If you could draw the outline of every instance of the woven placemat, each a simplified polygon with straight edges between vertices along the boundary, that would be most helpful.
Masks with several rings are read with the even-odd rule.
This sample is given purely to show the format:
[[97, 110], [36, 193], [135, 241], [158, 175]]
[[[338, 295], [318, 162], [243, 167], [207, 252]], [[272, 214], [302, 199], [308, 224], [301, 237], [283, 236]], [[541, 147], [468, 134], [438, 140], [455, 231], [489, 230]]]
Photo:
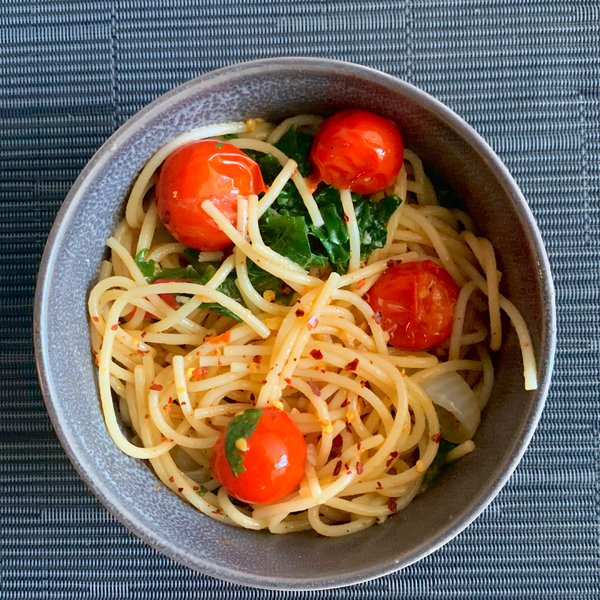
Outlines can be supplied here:
[[319, 598], [550, 598], [599, 599], [598, 524], [600, 309], [600, 81], [600, 15], [597, 1], [423, 0], [360, 2], [273, 0], [163, 0], [65, 2], [3, 0], [0, 10], [0, 407], [0, 597], [4, 599], [173, 599], [227, 597], [248, 599], [276, 597], [275, 593], [238, 587], [196, 574], [155, 552], [120, 526], [83, 486], [52, 431], [37, 382], [31, 337], [31, 320], [35, 278], [45, 239], [57, 210], [76, 176], [101, 143], [127, 118], [157, 96], [195, 75], [235, 62], [281, 55], [321, 56], [357, 62], [406, 79], [450, 106], [479, 131], [500, 155], [520, 185], [540, 225], [552, 263], [558, 298], [559, 340], [552, 389], [534, 442], [508, 485], [480, 518], [456, 539], [430, 557], [401, 572], [354, 588], [311, 594]]

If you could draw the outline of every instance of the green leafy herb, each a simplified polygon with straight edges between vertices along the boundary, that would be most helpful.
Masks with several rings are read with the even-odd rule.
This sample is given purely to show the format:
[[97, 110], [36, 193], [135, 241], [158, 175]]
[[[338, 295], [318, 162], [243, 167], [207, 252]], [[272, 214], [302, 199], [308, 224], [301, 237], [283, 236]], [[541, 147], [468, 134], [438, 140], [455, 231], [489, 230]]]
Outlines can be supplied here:
[[222, 137], [227, 140], [233, 139], [237, 139], [238, 137], [238, 135], [234, 133], [229, 133], [231, 134], [226, 134]]
[[272, 250], [293, 261], [303, 268], [321, 267], [327, 264], [327, 257], [323, 255], [314, 253], [311, 248], [309, 238], [309, 231], [306, 218], [298, 216], [281, 215], [273, 210], [269, 210], [260, 221], [260, 230], [264, 241]]
[[449, 208], [457, 208], [464, 209], [464, 202], [461, 197], [453, 188], [446, 178], [441, 172], [434, 168], [429, 167], [425, 167], [425, 173], [433, 185], [438, 202], [443, 206]]
[[197, 493], [200, 497], [202, 497], [208, 492], [207, 488], [203, 485], [200, 485], [198, 490]]
[[228, 425], [226, 430], [224, 444], [226, 457], [231, 470], [236, 478], [238, 474], [245, 472], [245, 468], [243, 464], [244, 455], [238, 449], [236, 445], [237, 439], [247, 439], [251, 436], [255, 429], [262, 413], [262, 409], [247, 409], [247, 410], [233, 418]]
[[376, 202], [354, 194], [353, 197], [354, 208], [357, 219], [358, 228], [360, 233], [361, 251], [361, 260], [366, 260], [375, 249], [382, 248], [385, 244], [387, 240], [387, 225], [390, 218], [401, 203], [401, 199], [394, 195], [388, 196]]
[[443, 439], [440, 442], [438, 452], [432, 463], [426, 472], [422, 480], [421, 489], [424, 491], [430, 488], [437, 479], [439, 478], [445, 467], [446, 455], [457, 446]]
[[216, 149], [222, 149], [224, 145], [224, 142], [218, 142], [215, 146]]
[[146, 247], [137, 253], [134, 259], [136, 264], [147, 281], [151, 283], [156, 277], [155, 276], [156, 272], [158, 269], [156, 262], [153, 260], [147, 260], [148, 255], [149, 251]]
[[303, 132], [294, 124], [274, 145], [280, 150], [298, 163], [298, 169], [305, 178], [310, 174], [311, 166], [308, 157], [314, 136], [308, 133]]

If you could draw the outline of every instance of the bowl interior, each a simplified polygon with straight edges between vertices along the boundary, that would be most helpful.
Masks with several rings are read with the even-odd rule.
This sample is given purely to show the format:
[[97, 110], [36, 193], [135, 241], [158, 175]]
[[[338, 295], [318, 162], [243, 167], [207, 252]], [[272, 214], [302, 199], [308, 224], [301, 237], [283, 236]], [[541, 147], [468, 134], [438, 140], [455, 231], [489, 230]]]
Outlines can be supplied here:
[[[553, 350], [553, 314], [550, 275], [536, 229], [517, 189], [489, 149], [452, 113], [411, 86], [370, 70], [331, 61], [292, 60], [259, 62], [218, 71], [175, 90], [137, 115], [105, 144], [76, 183], [55, 224], [39, 279], [36, 339], [41, 379], [51, 416], [71, 459], [92, 489], [121, 521], [158, 549], [189, 566], [218, 577], [250, 585], [298, 589], [311, 589], [354, 583], [408, 565], [445, 542], [470, 522], [490, 501], [520, 457], [536, 423], [547, 385]], [[122, 209], [124, 198], [141, 167], [159, 147], [180, 133], [202, 125], [259, 116], [274, 120], [298, 113], [321, 113], [350, 106], [364, 108], [396, 121], [408, 146], [419, 154], [425, 163], [440, 170], [464, 198], [467, 209], [496, 248], [502, 272], [502, 290], [523, 313], [531, 332], [539, 363], [540, 391], [524, 392], [520, 351], [515, 333], [509, 328], [502, 349], [495, 358], [496, 385], [475, 439], [478, 450], [449, 468], [435, 486], [386, 523], [351, 536], [327, 539], [311, 534], [275, 535], [232, 528], [209, 520], [167, 490], [144, 463], [121, 453], [110, 439], [103, 422], [89, 340], [86, 298], [97, 276], [106, 238], [110, 236]]]

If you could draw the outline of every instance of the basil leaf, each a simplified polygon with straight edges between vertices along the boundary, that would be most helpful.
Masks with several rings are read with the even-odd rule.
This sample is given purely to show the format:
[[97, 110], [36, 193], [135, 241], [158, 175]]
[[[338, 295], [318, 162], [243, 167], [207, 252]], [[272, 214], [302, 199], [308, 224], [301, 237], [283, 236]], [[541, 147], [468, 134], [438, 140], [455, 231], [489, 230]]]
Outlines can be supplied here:
[[432, 463], [424, 475], [421, 486], [422, 491], [428, 490], [440, 476], [446, 466], [445, 461], [447, 455], [451, 450], [457, 446], [443, 439], [442, 438], [439, 445], [438, 452]]
[[186, 279], [195, 280], [199, 277], [197, 271], [190, 265], [185, 268], [164, 268], [156, 270], [151, 282], [151, 283], [159, 279], [172, 279], [176, 280], [181, 279]]
[[458, 208], [464, 210], [465, 208], [464, 202], [460, 195], [456, 192], [443, 174], [439, 171], [437, 169], [426, 166], [424, 167], [425, 173], [430, 180], [434, 188], [438, 202], [443, 206], [449, 208]]
[[234, 133], [229, 133], [231, 134], [226, 134], [222, 137], [227, 140], [233, 139], [237, 139], [238, 137], [238, 135]]
[[298, 163], [298, 169], [305, 178], [310, 174], [311, 168], [308, 156], [312, 145], [313, 135], [303, 132], [296, 125], [292, 125], [288, 130], [274, 145], [280, 150]]
[[274, 251], [291, 260], [303, 268], [321, 267], [327, 264], [327, 256], [313, 253], [309, 239], [309, 231], [306, 219], [298, 216], [280, 215], [275, 210], [270, 210], [261, 218], [260, 227], [261, 234], [266, 245]]
[[229, 465], [234, 477], [241, 473], [245, 472], [245, 468], [243, 464], [244, 455], [236, 448], [236, 443], [238, 439], [248, 439], [252, 434], [257, 426], [258, 420], [262, 414], [262, 409], [248, 409], [233, 418], [228, 425], [226, 430], [224, 444], [226, 457]]
[[137, 253], [134, 259], [136, 264], [147, 281], [150, 283], [156, 278], [155, 274], [158, 268], [154, 260], [147, 261], [149, 250], [150, 249], [144, 248]]

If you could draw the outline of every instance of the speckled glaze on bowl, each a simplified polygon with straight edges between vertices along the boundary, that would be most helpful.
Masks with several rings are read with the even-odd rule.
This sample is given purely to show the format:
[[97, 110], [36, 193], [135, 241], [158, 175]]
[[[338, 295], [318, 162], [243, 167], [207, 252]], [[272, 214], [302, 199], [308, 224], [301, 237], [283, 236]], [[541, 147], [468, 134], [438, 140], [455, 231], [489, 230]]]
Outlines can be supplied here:
[[[35, 310], [35, 342], [41, 386], [53, 424], [73, 464], [94, 493], [123, 524], [156, 549], [197, 571], [240, 584], [273, 589], [308, 590], [348, 585], [378, 577], [404, 567], [433, 552], [472, 522], [504, 485], [526, 449], [539, 418], [549, 384], [555, 344], [555, 310], [552, 280], [542, 241], [527, 204], [503, 164], [478, 134], [448, 108], [407, 83], [361, 66], [321, 59], [288, 58], [257, 61], [228, 67], [197, 78], [160, 97], [121, 127], [99, 150], [76, 181], [58, 215], [48, 241], [39, 273]], [[100, 408], [95, 369], [90, 352], [86, 298], [97, 276], [106, 238], [110, 236], [121, 212], [125, 196], [140, 169], [157, 149], [180, 133], [203, 125], [260, 116], [274, 120], [300, 113], [314, 113], [357, 106], [391, 118], [400, 126], [406, 145], [416, 151], [426, 163], [439, 169], [462, 195], [470, 213], [498, 251], [504, 293], [519, 307], [529, 325], [538, 360], [540, 388], [534, 392], [524, 392], [520, 352], [515, 333], [509, 330], [496, 361], [496, 385], [476, 436], [477, 451], [450, 467], [434, 487], [384, 524], [347, 537], [328, 539], [307, 533], [280, 536], [234, 528], [207, 519], [161, 484], [145, 463], [120, 453], [107, 433]]]

